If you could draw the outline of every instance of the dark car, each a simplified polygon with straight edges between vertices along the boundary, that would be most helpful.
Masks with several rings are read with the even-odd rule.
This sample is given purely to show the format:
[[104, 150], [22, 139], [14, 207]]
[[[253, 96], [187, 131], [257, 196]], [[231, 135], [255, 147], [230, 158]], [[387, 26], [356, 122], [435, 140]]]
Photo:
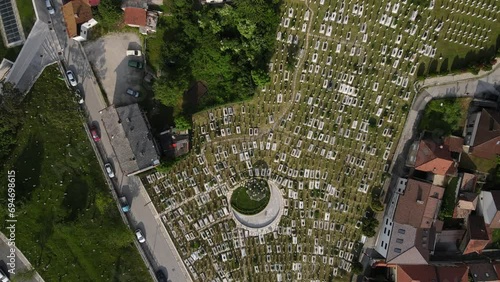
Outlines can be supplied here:
[[167, 282], [167, 280], [166, 276], [162, 270], [157, 270], [155, 274], [158, 281], [159, 282]]
[[100, 141], [100, 137], [98, 133], [96, 128], [95, 127], [91, 127], [90, 130], [90, 132], [94, 141], [96, 142]]
[[133, 60], [129, 60], [128, 62], [128, 66], [139, 69], [142, 69], [143, 67], [143, 63], [138, 61]]
[[128, 88], [126, 92], [126, 94], [130, 95], [136, 98], [138, 98], [140, 94], [139, 92], [132, 89], [133, 88]]

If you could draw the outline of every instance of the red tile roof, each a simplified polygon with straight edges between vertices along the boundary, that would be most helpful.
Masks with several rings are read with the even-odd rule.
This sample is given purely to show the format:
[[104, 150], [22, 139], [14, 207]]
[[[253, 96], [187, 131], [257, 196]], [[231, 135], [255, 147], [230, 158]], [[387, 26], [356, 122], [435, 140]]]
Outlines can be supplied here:
[[415, 165], [415, 169], [422, 171], [429, 172], [435, 174], [442, 175], [451, 174], [455, 172], [454, 162], [452, 158], [448, 146], [444, 145], [439, 146], [434, 142], [430, 140], [421, 140], [419, 146], [417, 153]]
[[92, 6], [98, 6], [100, 4], [100, 0], [89, 0], [89, 4]]
[[395, 212], [394, 221], [403, 224], [407, 224], [419, 228], [430, 228], [437, 212], [438, 205], [444, 193], [444, 188], [413, 179], [408, 179], [408, 180], [404, 195], [400, 196]]
[[397, 277], [396, 281], [400, 282], [427, 281], [437, 281], [437, 273], [434, 266], [426, 265], [398, 265], [396, 272]]
[[479, 156], [477, 157], [492, 159], [498, 154], [500, 154], [500, 112], [490, 109], [485, 109], [483, 108], [480, 116], [477, 128], [472, 146], [472, 155]]
[[439, 280], [441, 282], [467, 282], [468, 280], [468, 274], [469, 270], [468, 266], [464, 265], [461, 265], [457, 266], [442, 266], [436, 267], [437, 269]]
[[466, 244], [464, 249], [463, 254], [466, 254], [476, 252], [481, 252], [486, 246], [490, 241], [490, 236], [484, 222], [484, 218], [481, 216], [475, 216], [471, 215], [468, 219], [468, 227], [466, 235], [464, 240], [468, 240], [468, 242], [463, 242]]
[[144, 8], [126, 7], [124, 13], [124, 20], [125, 24], [132, 26], [145, 26], [146, 24], [147, 12]]
[[87, 22], [93, 18], [91, 7], [88, 0], [74, 0], [67, 3], [62, 7], [63, 15], [66, 25], [67, 32], [70, 38], [78, 35], [78, 30], [77, 25]]

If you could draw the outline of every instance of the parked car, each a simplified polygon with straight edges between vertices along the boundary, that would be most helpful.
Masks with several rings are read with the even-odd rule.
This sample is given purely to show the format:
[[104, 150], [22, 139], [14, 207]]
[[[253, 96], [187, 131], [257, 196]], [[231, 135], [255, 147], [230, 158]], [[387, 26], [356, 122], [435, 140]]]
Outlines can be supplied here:
[[137, 229], [135, 232], [137, 240], [140, 242], [138, 243], [144, 243], [146, 241], [145, 237], [144, 237], [141, 229]]
[[51, 3], [50, 0], [46, 0], [46, 6], [49, 13], [50, 14], [52, 15], [56, 13], [55, 12], [54, 8], [53, 8]]
[[107, 163], [104, 165], [107, 173], [110, 178], [114, 178], [115, 176], [113, 169], [114, 168], [112, 168], [110, 163]]
[[139, 61], [131, 60], [128, 61], [128, 66], [139, 69], [142, 69], [143, 67], [143, 63]]
[[127, 50], [126, 52], [127, 56], [141, 56], [142, 54], [143, 53], [139, 50]]
[[75, 77], [73, 72], [70, 70], [69, 69], [66, 73], [68, 80], [69, 81], [71, 86], [76, 87], [77, 85], [76, 77]]
[[130, 211], [130, 206], [125, 196], [123, 196], [119, 198], [120, 205], [123, 212], [125, 213]]
[[100, 136], [99, 136], [96, 128], [95, 127], [91, 127], [90, 130], [90, 132], [94, 141], [97, 142], [101, 141], [100, 140]]
[[0, 270], [0, 282], [10, 282], [10, 280], [7, 276], [5, 272], [1, 269]]
[[133, 88], [128, 88], [126, 92], [126, 94], [130, 95], [136, 98], [138, 98], [140, 94], [139, 92], [132, 89]]
[[155, 273], [156, 277], [158, 281], [159, 282], [166, 282], [168, 281], [166, 276], [162, 270], [157, 270]]
[[84, 99], [79, 89], [76, 89], [75, 92], [75, 96], [78, 103], [78, 104], [82, 104], [84, 103]]

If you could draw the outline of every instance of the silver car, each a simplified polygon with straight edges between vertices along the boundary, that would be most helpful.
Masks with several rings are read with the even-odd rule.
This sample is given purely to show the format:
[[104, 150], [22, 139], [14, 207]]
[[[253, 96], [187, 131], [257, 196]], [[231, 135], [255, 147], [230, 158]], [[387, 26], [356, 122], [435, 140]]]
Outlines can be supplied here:
[[110, 163], [106, 163], [105, 166], [106, 171], [108, 175], [110, 178], [114, 178], [115, 176], [115, 175]]
[[76, 77], [75, 77], [73, 72], [70, 70], [69, 69], [66, 73], [68, 80], [69, 81], [71, 86], [76, 87], [77, 85]]
[[144, 237], [141, 229], [137, 229], [135, 232], [137, 240], [142, 244], [143, 243], [146, 241], [145, 237]]
[[53, 9], [51, 2], [49, 1], [51, 0], [46, 0], [46, 7], [50, 15], [56, 14], [55, 13], [54, 7]]

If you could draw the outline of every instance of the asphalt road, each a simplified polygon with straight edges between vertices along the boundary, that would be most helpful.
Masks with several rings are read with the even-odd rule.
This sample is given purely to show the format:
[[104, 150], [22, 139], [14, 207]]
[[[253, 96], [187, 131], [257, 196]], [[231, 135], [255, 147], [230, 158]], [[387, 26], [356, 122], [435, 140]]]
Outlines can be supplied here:
[[119, 196], [126, 196], [131, 205], [131, 211], [126, 214], [132, 229], [141, 228], [146, 238], [146, 243], [141, 244], [142, 250], [149, 261], [154, 271], [162, 269], [171, 281], [179, 282], [191, 280], [183, 263], [177, 259], [175, 248], [171, 248], [170, 239], [164, 227], [158, 218], [155, 210], [145, 189], [141, 184], [138, 178], [125, 176], [121, 170], [109, 138], [105, 131], [101, 117], [100, 111], [107, 106], [88, 60], [80, 43], [74, 40], [68, 39], [65, 29], [60, 8], [62, 4], [60, 0], [55, 2], [56, 14], [52, 18], [53, 26], [60, 44], [64, 49], [63, 55], [66, 67], [74, 72], [77, 78], [78, 86], [82, 91], [85, 99], [84, 108], [91, 125], [96, 126], [102, 140], [96, 144], [105, 162], [111, 162], [116, 172], [113, 181]]
[[[29, 275], [29, 271], [33, 268], [31, 264], [17, 247], [8, 245], [8, 239], [4, 234], [0, 233], [0, 268], [3, 272], [7, 274], [11, 280], [23, 282], [42, 282], [44, 281], [41, 277], [36, 271], [30, 274]], [[10, 256], [15, 257], [15, 261], [13, 265]], [[12, 247], [16, 251], [12, 254], [10, 251]], [[8, 271], [13, 269], [14, 273], [7, 273]]]

